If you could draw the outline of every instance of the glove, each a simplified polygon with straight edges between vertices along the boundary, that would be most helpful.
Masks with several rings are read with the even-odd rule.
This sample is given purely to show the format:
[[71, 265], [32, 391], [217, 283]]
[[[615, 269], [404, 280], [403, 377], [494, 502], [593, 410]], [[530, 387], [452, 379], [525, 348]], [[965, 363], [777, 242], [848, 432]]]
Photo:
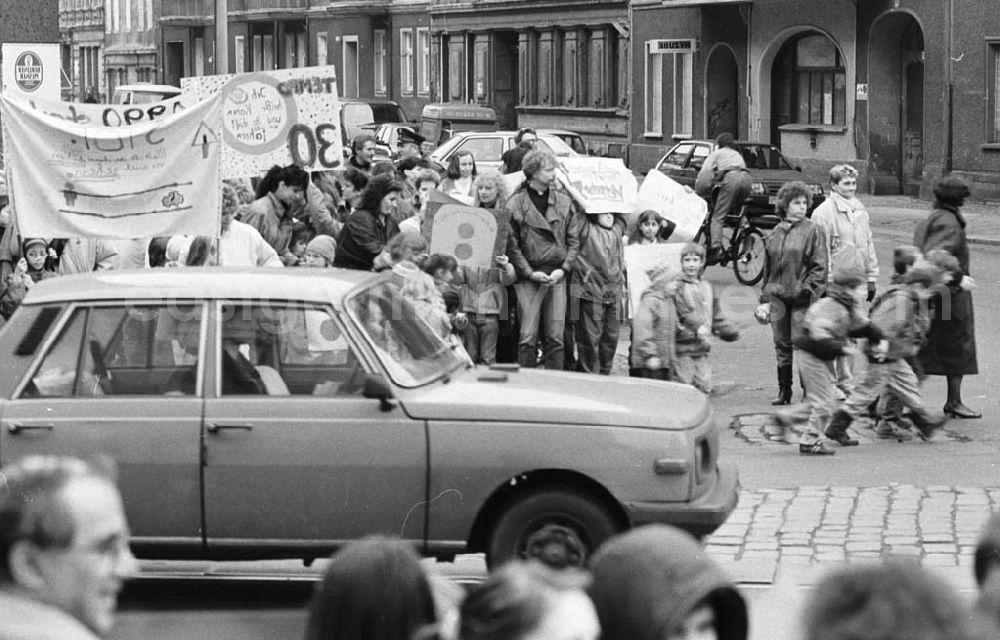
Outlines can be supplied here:
[[876, 282], [867, 282], [867, 301], [872, 302], [876, 295]]

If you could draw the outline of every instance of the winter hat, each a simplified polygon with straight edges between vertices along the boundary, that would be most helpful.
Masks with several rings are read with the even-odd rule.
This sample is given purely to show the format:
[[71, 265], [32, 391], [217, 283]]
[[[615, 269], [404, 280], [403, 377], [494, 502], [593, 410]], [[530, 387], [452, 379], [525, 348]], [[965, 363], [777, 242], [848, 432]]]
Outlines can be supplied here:
[[859, 266], [842, 266], [835, 269], [832, 280], [834, 284], [847, 288], [853, 288], [859, 286], [865, 282], [865, 275]]
[[317, 235], [307, 244], [306, 251], [314, 253], [323, 257], [327, 260], [328, 264], [333, 264], [336, 253], [336, 241], [331, 237], [327, 235]]
[[48, 241], [44, 238], [39, 238], [27, 238], [23, 240], [22, 245], [22, 255], [26, 255], [27, 251], [29, 247], [37, 245], [41, 245], [44, 249], [48, 249]]
[[960, 178], [953, 176], [947, 176], [938, 181], [934, 186], [933, 190], [936, 200], [940, 203], [955, 206], [962, 206], [965, 199], [971, 195], [970, 189], [966, 182]]
[[646, 274], [651, 283], [655, 283], [676, 278], [680, 273], [680, 269], [673, 261], [663, 260], [650, 267], [646, 272]]
[[676, 628], [703, 602], [713, 607], [718, 640], [747, 640], [748, 618], [746, 603], [734, 586], [691, 535], [679, 529], [664, 525], [649, 525], [634, 529], [608, 540], [591, 559], [592, 585], [589, 591], [600, 620], [603, 640], [661, 640], [664, 631]]
[[932, 286], [941, 280], [942, 274], [941, 270], [931, 262], [922, 259], [915, 262], [903, 277], [903, 283], [919, 283], [928, 287]]

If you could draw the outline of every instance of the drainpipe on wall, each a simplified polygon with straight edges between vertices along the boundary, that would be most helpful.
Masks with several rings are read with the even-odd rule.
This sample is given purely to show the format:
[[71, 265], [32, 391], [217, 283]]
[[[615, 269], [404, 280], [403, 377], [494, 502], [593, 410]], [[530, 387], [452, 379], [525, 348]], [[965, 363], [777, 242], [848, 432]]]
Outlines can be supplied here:
[[954, 0], [947, 0], [945, 8], [946, 63], [945, 67], [946, 83], [946, 99], [945, 103], [946, 115], [945, 125], [946, 129], [946, 137], [944, 173], [949, 174], [953, 168], [953, 138], [954, 134], [953, 127], [953, 95], [954, 91], [953, 82], [953, 53], [954, 40], [953, 36], [954, 20]]
[[[740, 11], [745, 23], [746, 29], [746, 83], [745, 92], [747, 100], [747, 106], [746, 123], [747, 121], [746, 139], [761, 140], [761, 134], [759, 130], [756, 136], [751, 136], [752, 112], [752, 106], [753, 104], [751, 88], [753, 84], [751, 79], [752, 65], [752, 20], [751, 22], [753, 6], [751, 3], [744, 5], [740, 5]], [[770, 141], [773, 145], [775, 141]], [[760, 119], [758, 114], [758, 123]]]

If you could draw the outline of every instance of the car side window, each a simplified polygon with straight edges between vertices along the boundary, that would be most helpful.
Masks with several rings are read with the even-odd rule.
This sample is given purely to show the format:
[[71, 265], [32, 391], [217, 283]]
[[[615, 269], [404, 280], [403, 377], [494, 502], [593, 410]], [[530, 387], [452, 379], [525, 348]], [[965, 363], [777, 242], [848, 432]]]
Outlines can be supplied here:
[[674, 168], [681, 168], [685, 166], [685, 162], [688, 156], [691, 152], [694, 145], [690, 144], [679, 144], [665, 157], [660, 166], [665, 166], [669, 165]]
[[324, 396], [359, 396], [363, 388], [365, 372], [332, 312], [320, 306], [300, 305], [277, 305], [248, 304], [224, 304], [222, 308], [221, 395]]
[[198, 303], [147, 306], [117, 306], [82, 308], [75, 310], [23, 393], [23, 397], [81, 397], [137, 395], [195, 395], [200, 346], [202, 307]]
[[710, 153], [710, 148], [706, 145], [694, 145], [693, 153], [689, 162], [690, 168], [697, 170], [701, 169], [706, 159]]
[[503, 142], [500, 137], [479, 137], [465, 140], [457, 147], [455, 153], [459, 151], [470, 151], [477, 162], [499, 162], [501, 159]]

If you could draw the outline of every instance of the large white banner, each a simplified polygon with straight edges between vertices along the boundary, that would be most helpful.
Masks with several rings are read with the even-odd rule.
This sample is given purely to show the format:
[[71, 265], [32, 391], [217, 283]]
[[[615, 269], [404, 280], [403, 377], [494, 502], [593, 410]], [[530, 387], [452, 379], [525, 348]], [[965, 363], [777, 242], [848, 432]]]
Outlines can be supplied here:
[[223, 138], [225, 145], [222, 166], [223, 178], [239, 178], [260, 175], [274, 165], [297, 164], [308, 171], [334, 169], [342, 166], [343, 160], [335, 67], [331, 65], [234, 74], [182, 78], [181, 85], [185, 102], [201, 100], [221, 93], [223, 97]]
[[61, 78], [60, 49], [59, 43], [3, 43], [0, 55], [3, 61], [2, 66], [0, 91], [8, 95], [20, 95], [30, 99], [57, 102], [61, 99]]
[[3, 122], [4, 146], [11, 201], [23, 236], [60, 237], [98, 236], [117, 239], [180, 234], [217, 235], [219, 227], [221, 179], [219, 173], [220, 153], [221, 97], [182, 106], [178, 100], [138, 106], [29, 102], [14, 96], [0, 96], [0, 118]]
[[658, 170], [650, 170], [638, 191], [635, 209], [637, 214], [645, 210], [652, 210], [658, 212], [660, 216], [674, 222], [677, 226], [670, 238], [670, 242], [686, 242], [693, 239], [705, 218], [707, 211], [707, 204], [705, 200]]
[[634, 209], [637, 191], [637, 180], [621, 159], [613, 158], [580, 157], [560, 158], [560, 162], [566, 171], [569, 182], [579, 193], [585, 201], [587, 213], [629, 213]]

